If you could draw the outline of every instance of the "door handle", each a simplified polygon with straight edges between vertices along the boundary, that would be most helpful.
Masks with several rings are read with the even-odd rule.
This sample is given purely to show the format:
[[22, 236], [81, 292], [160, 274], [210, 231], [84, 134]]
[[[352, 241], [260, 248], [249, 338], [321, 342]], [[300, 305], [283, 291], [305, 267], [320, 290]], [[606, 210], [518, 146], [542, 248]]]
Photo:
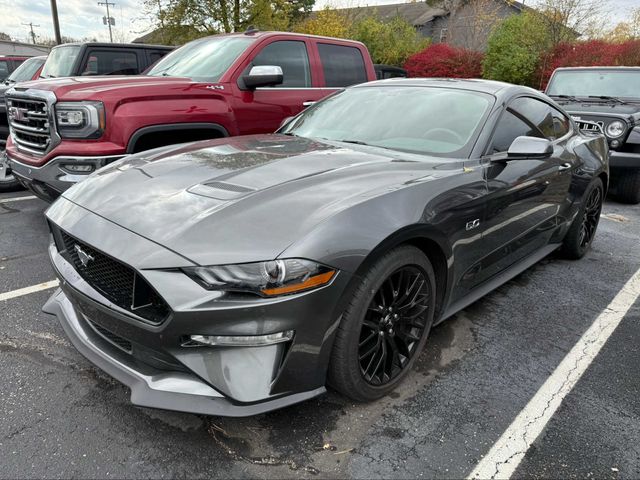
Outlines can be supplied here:
[[568, 170], [572, 168], [572, 166], [570, 163], [566, 162], [559, 166], [559, 171], [564, 171]]
[[302, 103], [303, 107], [308, 107], [313, 105], [317, 102], [315, 101], [306, 101]]

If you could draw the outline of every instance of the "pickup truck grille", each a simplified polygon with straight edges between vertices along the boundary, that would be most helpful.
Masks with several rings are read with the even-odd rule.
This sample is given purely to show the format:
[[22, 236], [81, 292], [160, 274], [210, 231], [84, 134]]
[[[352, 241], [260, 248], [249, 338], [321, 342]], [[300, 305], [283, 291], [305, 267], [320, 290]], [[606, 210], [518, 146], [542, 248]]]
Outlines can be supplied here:
[[36, 154], [45, 154], [51, 145], [50, 107], [45, 99], [7, 98], [7, 114], [12, 135], [15, 142], [20, 148]]

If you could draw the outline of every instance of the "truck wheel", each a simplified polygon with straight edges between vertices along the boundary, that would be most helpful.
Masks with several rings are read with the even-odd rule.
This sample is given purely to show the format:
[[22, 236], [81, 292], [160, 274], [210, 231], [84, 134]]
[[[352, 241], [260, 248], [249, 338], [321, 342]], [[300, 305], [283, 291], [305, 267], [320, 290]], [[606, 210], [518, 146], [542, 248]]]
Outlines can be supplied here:
[[0, 155], [0, 192], [6, 192], [16, 190], [21, 188], [20, 184], [9, 168], [5, 153], [3, 151]]
[[620, 201], [630, 204], [636, 204], [640, 203], [640, 170], [633, 170], [625, 173], [617, 178], [617, 196]]

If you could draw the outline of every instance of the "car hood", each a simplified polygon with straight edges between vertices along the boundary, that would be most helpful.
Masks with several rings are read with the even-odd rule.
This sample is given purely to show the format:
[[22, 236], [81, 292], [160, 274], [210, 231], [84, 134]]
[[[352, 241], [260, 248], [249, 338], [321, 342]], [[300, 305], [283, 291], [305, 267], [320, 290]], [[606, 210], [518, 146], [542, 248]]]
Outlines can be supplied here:
[[635, 120], [640, 119], [640, 103], [634, 104], [619, 104], [603, 102], [559, 102], [560, 105], [568, 112], [572, 114], [586, 113], [598, 114], [602, 114], [606, 116], [617, 116]]
[[21, 83], [16, 87], [16, 91], [22, 91], [30, 89], [34, 89], [54, 92], [58, 100], [91, 100], [94, 96], [99, 96], [106, 92], [110, 92], [127, 91], [133, 87], [148, 89], [158, 87], [166, 89], [171, 88], [177, 88], [181, 90], [194, 88], [195, 84], [190, 78], [174, 77], [141, 76], [99, 76], [71, 77], [44, 79]]
[[345, 148], [345, 144], [333, 144], [280, 135], [260, 135], [208, 141], [168, 147], [139, 154], [106, 167], [64, 193], [64, 197], [96, 214], [161, 245], [201, 265], [269, 260], [275, 258], [289, 246], [309, 233], [319, 224], [343, 209], [377, 195], [410, 185], [413, 179], [435, 178], [452, 173], [455, 161], [403, 154], [370, 147]]

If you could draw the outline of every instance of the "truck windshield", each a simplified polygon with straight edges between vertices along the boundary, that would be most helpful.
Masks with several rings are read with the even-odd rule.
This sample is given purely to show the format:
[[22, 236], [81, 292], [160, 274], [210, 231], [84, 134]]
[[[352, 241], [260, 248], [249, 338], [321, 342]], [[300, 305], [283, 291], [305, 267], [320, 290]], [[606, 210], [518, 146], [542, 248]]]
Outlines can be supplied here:
[[348, 89], [325, 100], [306, 110], [279, 132], [283, 134], [387, 149], [434, 156], [463, 158], [469, 154], [475, 138], [494, 101], [493, 97], [483, 93], [445, 88], [381, 86], [362, 86]]
[[47, 59], [40, 76], [44, 78], [65, 77], [74, 75], [73, 67], [81, 48], [79, 45], [67, 45], [65, 46], [57, 47], [52, 50]]
[[622, 70], [588, 70], [573, 70], [559, 71], [554, 74], [546, 92], [550, 96], [594, 97], [613, 97], [631, 99], [640, 99], [640, 69], [636, 71]]
[[35, 57], [29, 59], [25, 61], [13, 71], [11, 75], [5, 80], [9, 83], [13, 83], [27, 81], [32, 79], [34, 75], [42, 65], [45, 61], [43, 57]]
[[230, 66], [249, 45], [254, 42], [255, 38], [247, 36], [222, 36], [218, 37], [209, 37], [193, 41], [174, 51], [165, 56], [145, 74], [152, 76], [167, 76], [188, 77], [196, 81], [217, 82]]

